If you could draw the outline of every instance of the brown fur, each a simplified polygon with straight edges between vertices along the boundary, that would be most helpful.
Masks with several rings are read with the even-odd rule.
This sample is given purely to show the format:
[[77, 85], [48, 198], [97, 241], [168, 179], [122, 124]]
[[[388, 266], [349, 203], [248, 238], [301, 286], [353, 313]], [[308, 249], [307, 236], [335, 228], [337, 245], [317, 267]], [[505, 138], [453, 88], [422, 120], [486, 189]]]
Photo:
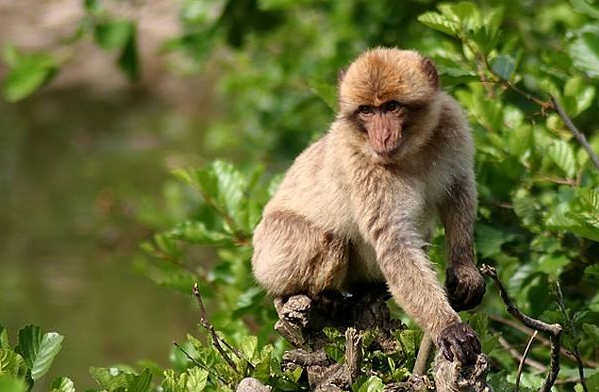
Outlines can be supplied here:
[[[452, 308], [423, 248], [429, 238], [432, 224], [439, 208], [447, 231], [449, 270], [458, 278], [465, 276], [474, 284], [479, 284], [473, 271], [472, 229], [476, 207], [473, 167], [473, 148], [470, 132], [461, 109], [453, 99], [439, 90], [437, 73], [432, 63], [413, 51], [379, 48], [364, 53], [353, 62], [341, 79], [339, 89], [339, 113], [328, 133], [298, 156], [275, 195], [265, 208], [263, 218], [255, 231], [253, 265], [255, 277], [272, 295], [281, 296], [303, 293], [314, 295], [326, 289], [349, 290], [367, 282], [386, 282], [395, 300], [431, 337], [438, 338], [444, 328], [459, 321], [459, 316]], [[388, 157], [375, 152], [355, 113], [361, 105], [380, 106], [391, 100], [401, 103], [406, 112], [399, 148]], [[453, 289], [458, 300], [474, 290], [458, 281]]]

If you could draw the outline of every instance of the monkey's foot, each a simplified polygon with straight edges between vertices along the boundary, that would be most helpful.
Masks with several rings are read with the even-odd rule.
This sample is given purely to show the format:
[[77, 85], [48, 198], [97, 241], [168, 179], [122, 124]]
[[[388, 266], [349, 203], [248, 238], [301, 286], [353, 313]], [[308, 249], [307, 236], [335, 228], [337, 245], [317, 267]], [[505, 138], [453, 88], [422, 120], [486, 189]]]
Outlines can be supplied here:
[[493, 392], [492, 387], [486, 383], [487, 375], [490, 367], [488, 359], [485, 354], [478, 354], [474, 365], [470, 366], [465, 366], [460, 362], [456, 360], [450, 362], [439, 352], [436, 357], [433, 371], [435, 383], [438, 392]]

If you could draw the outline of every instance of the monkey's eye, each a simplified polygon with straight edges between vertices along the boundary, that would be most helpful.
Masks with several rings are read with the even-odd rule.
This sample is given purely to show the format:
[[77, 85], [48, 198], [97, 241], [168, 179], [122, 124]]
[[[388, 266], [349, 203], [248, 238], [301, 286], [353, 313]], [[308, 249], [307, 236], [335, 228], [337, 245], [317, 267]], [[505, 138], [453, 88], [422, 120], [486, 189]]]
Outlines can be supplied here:
[[396, 101], [390, 101], [385, 104], [385, 111], [390, 112], [394, 112], [400, 109], [400, 104]]
[[358, 111], [359, 113], [364, 115], [368, 115], [373, 113], [373, 109], [371, 106], [365, 105], [361, 105], [360, 107], [359, 105]]

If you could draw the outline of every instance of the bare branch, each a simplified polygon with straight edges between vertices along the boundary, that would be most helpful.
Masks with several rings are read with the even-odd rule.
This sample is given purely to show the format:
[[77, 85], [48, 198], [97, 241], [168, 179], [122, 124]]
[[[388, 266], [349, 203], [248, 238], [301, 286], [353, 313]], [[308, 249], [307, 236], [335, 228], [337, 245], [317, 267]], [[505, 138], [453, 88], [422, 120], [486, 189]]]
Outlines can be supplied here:
[[528, 342], [519, 364], [517, 374], [515, 386], [515, 392], [519, 392], [519, 387], [521, 375], [523, 370], [523, 367], [531, 347], [534, 340], [538, 333], [539, 332], [535, 330]]
[[[518, 361], [522, 361], [523, 355], [510, 344], [503, 336], [499, 336], [498, 339], [499, 342], [502, 347], [507, 350], [508, 353]], [[530, 358], [525, 358], [525, 364], [542, 372], [547, 371], [547, 367], [541, 363]]]
[[[503, 318], [499, 316], [492, 314], [487, 315], [492, 320], [504, 324], [513, 328], [523, 333], [524, 334], [529, 335], [535, 331], [514, 321]], [[565, 348], [561, 346], [561, 354], [571, 360], [576, 361], [575, 355]], [[589, 367], [595, 368], [599, 367], [599, 365], [597, 362], [584, 358], [580, 358], [583, 360], [584, 366]], [[536, 338], [539, 342], [545, 346], [550, 347], [551, 345], [550, 340], [542, 336], [537, 336]]]
[[[238, 372], [238, 368], [223, 347], [223, 345], [240, 359], [243, 360], [239, 352], [218, 335], [214, 327], [209, 321], [201, 296], [198, 285], [196, 282], [193, 287], [193, 293], [196, 298], [199, 307], [200, 315], [199, 321], [201, 326], [209, 332], [212, 338], [212, 343], [226, 363], [236, 372]], [[253, 368], [253, 365], [247, 360], [248, 365]]]
[[559, 372], [560, 367], [559, 363], [560, 359], [560, 355], [562, 326], [559, 324], [549, 324], [539, 320], [530, 317], [522, 313], [516, 306], [508, 294], [505, 288], [499, 278], [494, 268], [483, 264], [480, 270], [483, 274], [488, 276], [493, 280], [495, 285], [498, 289], [501, 297], [509, 313], [526, 326], [532, 329], [537, 330], [549, 336], [551, 344], [551, 353], [549, 371], [540, 389], [540, 392], [549, 392], [555, 381]]

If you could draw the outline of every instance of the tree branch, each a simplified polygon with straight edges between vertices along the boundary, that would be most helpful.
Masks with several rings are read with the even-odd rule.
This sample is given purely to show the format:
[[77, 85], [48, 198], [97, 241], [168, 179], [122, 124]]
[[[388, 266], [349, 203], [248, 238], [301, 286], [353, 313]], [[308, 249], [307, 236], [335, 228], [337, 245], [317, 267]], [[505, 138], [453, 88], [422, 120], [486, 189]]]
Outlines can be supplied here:
[[490, 277], [499, 291], [499, 293], [509, 313], [518, 320], [531, 329], [540, 331], [549, 337], [551, 344], [551, 353], [549, 371], [540, 389], [540, 392], [549, 392], [554, 384], [560, 369], [560, 355], [562, 326], [559, 324], [549, 324], [539, 320], [530, 317], [522, 313], [516, 306], [508, 294], [504, 286], [500, 280], [494, 268], [484, 264], [480, 269], [483, 274]]
[[590, 158], [594, 166], [599, 170], [599, 158], [595, 152], [594, 152], [583, 133], [579, 131], [570, 118], [565, 112], [562, 106], [558, 103], [556, 99], [553, 95], [549, 94], [550, 99], [554, 109], [562, 120], [566, 126], [585, 150]]
[[[239, 372], [234, 362], [224, 349], [223, 345], [233, 353], [238, 359], [243, 360], [244, 359], [239, 352], [218, 335], [214, 327], [209, 321], [200, 293], [198, 284], [196, 282], [193, 287], [193, 293], [196, 298], [199, 307], [200, 315], [199, 321], [201, 326], [205, 328], [210, 334], [212, 338], [212, 342], [214, 346], [225, 361], [235, 372]], [[247, 360], [248, 365], [253, 368], [253, 365]]]

